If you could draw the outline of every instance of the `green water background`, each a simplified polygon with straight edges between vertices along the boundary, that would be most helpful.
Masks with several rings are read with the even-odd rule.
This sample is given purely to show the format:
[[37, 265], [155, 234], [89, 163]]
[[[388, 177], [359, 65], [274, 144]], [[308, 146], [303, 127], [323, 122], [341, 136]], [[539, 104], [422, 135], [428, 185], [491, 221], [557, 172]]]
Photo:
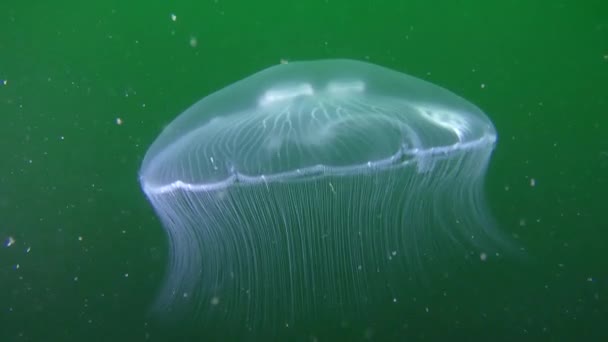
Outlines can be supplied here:
[[161, 283], [167, 256], [166, 237], [137, 183], [137, 171], [146, 149], [164, 126], [196, 100], [251, 73], [286, 60], [345, 58], [366, 60], [411, 74], [448, 88], [481, 107], [494, 121], [500, 138], [489, 171], [487, 185], [489, 201], [502, 229], [516, 237], [531, 257], [523, 264], [462, 275], [459, 286], [481, 289], [476, 296], [429, 300], [416, 317], [403, 317], [389, 310], [378, 318], [389, 323], [387, 331], [372, 325], [327, 326], [317, 331], [290, 329], [297, 340], [480, 340], [608, 340], [608, 199], [608, 4], [604, 1], [316, 1], [205, 1], [1, 2], [0, 16], [0, 239], [0, 341], [115, 341], [209, 339], [195, 324], [177, 329], [157, 323], [146, 313]]

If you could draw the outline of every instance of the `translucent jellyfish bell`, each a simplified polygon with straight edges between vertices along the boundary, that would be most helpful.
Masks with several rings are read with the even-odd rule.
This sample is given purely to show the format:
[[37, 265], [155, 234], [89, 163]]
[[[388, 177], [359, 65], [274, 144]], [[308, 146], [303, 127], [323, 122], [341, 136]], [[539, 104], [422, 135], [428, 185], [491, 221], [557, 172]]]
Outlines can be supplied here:
[[425, 260], [457, 255], [459, 251], [489, 252], [503, 241], [502, 235], [496, 230], [484, 202], [482, 186], [486, 168], [496, 140], [496, 130], [486, 115], [466, 100], [438, 86], [387, 68], [353, 60], [325, 60], [274, 65], [202, 99], [168, 125], [146, 153], [140, 173], [140, 184], [166, 229], [170, 243], [169, 271], [159, 302], [160, 308], [196, 307], [198, 312], [210, 316], [235, 315], [252, 324], [291, 320], [320, 312], [348, 310], [361, 304], [386, 301], [386, 283], [395, 290], [414, 273], [424, 269]]

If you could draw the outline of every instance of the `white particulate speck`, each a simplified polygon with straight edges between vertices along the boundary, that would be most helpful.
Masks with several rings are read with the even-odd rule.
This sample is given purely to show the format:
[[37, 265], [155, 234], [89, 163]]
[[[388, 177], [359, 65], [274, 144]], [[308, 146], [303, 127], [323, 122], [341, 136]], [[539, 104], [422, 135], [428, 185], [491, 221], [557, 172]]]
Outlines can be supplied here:
[[189, 42], [190, 46], [193, 48], [197, 47], [198, 45], [198, 40], [195, 36], [191, 36]]
[[171, 19], [174, 23], [177, 19], [177, 18], [176, 14], [172, 13], [171, 15]]
[[481, 253], [480, 254], [480, 260], [482, 261], [486, 261], [487, 259], [487, 254], [483, 252]]
[[16, 240], [11, 236], [9, 236], [6, 241], [6, 242], [5, 246], [7, 247], [11, 247], [14, 243], [15, 245]]
[[535, 187], [536, 183], [536, 180], [533, 178], [531, 178], [530, 181], [530, 185], [531, 187]]

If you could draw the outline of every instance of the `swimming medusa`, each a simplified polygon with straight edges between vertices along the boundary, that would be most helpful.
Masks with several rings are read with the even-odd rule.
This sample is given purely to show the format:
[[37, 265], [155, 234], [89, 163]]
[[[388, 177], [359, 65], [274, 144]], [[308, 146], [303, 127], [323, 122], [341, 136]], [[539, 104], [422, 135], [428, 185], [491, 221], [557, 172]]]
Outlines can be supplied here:
[[276, 65], [250, 76], [200, 100], [170, 123], [147, 151], [140, 172], [140, 184], [167, 232], [170, 256], [166, 281], [157, 303], [160, 309], [189, 311], [212, 318], [234, 315], [247, 324], [296, 321], [299, 317], [365, 310], [365, 306], [394, 302], [406, 291], [408, 282], [445, 260], [473, 255], [494, 256], [504, 240], [489, 215], [483, 193], [484, 175], [498, 135], [492, 123], [480, 109], [453, 93], [422, 80], [372, 64], [349, 60], [323, 60]]

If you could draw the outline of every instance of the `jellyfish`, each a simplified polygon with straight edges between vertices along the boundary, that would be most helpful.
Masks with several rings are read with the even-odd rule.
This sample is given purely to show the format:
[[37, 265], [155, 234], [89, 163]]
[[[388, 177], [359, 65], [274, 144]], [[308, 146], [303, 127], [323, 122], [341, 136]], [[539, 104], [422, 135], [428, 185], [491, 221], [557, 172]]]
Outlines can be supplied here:
[[413, 279], [421, 278], [444, 261], [481, 254], [481, 260], [497, 254], [507, 240], [494, 223], [484, 197], [484, 176], [498, 136], [492, 122], [479, 108], [447, 90], [417, 78], [370, 63], [351, 60], [318, 60], [286, 63], [267, 68], [210, 95], [197, 102], [168, 125], [147, 151], [139, 175], [141, 186], [167, 233], [169, 248], [168, 272], [154, 308], [159, 311], [184, 312], [210, 321], [230, 316], [248, 326], [294, 323], [300, 318], [365, 311], [367, 306], [397, 302]]

